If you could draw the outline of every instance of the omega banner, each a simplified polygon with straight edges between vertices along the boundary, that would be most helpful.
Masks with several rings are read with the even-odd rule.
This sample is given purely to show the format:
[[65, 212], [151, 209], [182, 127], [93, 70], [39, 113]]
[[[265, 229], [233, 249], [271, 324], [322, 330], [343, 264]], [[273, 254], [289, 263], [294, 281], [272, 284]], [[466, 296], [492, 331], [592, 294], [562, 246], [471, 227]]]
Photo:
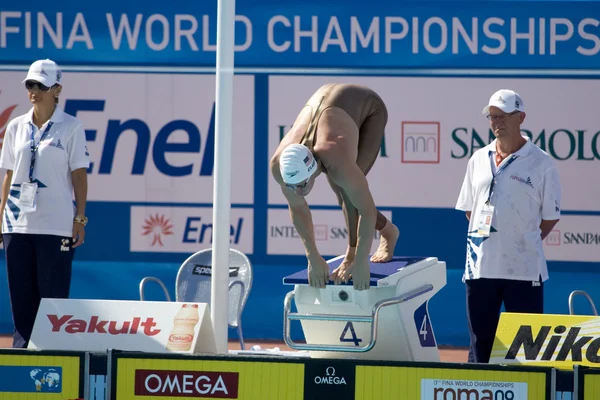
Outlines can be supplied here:
[[212, 358], [169, 355], [158, 357], [154, 354], [117, 353], [113, 355], [112, 370], [113, 381], [110, 390], [110, 400], [122, 400], [156, 398], [165, 398], [170, 399], [183, 398], [258, 399], [273, 398], [291, 400], [303, 400], [303, 385], [304, 365], [299, 361], [285, 361], [280, 357], [276, 361], [268, 358], [242, 357]]
[[318, 359], [306, 357], [258, 356], [187, 356], [171, 354], [163, 355], [110, 351], [111, 369], [110, 400], [121, 400], [159, 398], [169, 399], [186, 398], [254, 399], [321, 400], [343, 399], [348, 400], [394, 400], [398, 399], [427, 400], [449, 399], [542, 400], [550, 398], [550, 368], [536, 367], [505, 366], [467, 367], [463, 364], [439, 363], [421, 363], [417, 366], [398, 365], [374, 361]]

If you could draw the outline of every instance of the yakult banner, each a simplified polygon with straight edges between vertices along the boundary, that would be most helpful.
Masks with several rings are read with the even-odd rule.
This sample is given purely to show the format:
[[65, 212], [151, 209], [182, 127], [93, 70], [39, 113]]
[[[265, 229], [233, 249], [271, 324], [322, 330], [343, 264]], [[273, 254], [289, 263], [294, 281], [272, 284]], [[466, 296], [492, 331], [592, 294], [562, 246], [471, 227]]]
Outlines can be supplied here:
[[[387, 1], [374, 5], [366, 2], [333, 0], [326, 3], [310, 0], [299, 4], [262, 0], [236, 1], [235, 50], [236, 67], [376, 67], [399, 68], [415, 67], [432, 68], [539, 68], [544, 69], [579, 68], [586, 64], [590, 70], [600, 66], [600, 23], [598, 2], [578, 2], [576, 7], [565, 8], [565, 2], [525, 1], [511, 4], [484, 2], [421, 2]], [[0, 62], [29, 64], [31, 59], [48, 57], [60, 60], [64, 64], [86, 65], [193, 66], [214, 67], [216, 50], [216, 3], [187, 0], [168, 2], [154, 0], [125, 2], [114, 0], [92, 3], [69, 0], [54, 2], [31, 0], [3, 6], [0, 16]]]
[[546, 238], [544, 242], [544, 252], [548, 260], [557, 261], [577, 261], [598, 262], [600, 259], [600, 216], [586, 216], [562, 215], [559, 223], [556, 227]]
[[[180, 252], [192, 254], [203, 248], [211, 248], [213, 235], [213, 210], [209, 207], [177, 207], [133, 206], [131, 209], [130, 250], [140, 252]], [[254, 223], [253, 219], [254, 213], [253, 209], [239, 208], [232, 208], [230, 218], [230, 246], [248, 255], [253, 253]]]
[[[481, 112], [494, 92], [503, 88], [513, 89], [522, 95], [527, 116], [522, 127], [522, 133], [531, 137], [533, 142], [548, 153], [559, 170], [563, 193], [562, 210], [597, 210], [600, 186], [596, 184], [600, 167], [600, 121], [595, 113], [590, 111], [589, 105], [600, 103], [600, 80], [557, 80], [534, 79], [355, 77], [271, 76], [270, 80], [269, 137], [269, 153], [273, 154], [283, 134], [287, 133], [307, 99], [323, 84], [330, 82], [348, 82], [366, 85], [378, 92], [385, 102], [388, 109], [389, 118], [380, 155], [367, 177], [376, 205], [382, 207], [421, 207], [454, 208], [465, 175], [468, 159], [474, 152], [490, 143], [495, 138], [487, 120]], [[317, 181], [312, 192], [307, 198], [308, 205], [337, 205], [337, 199], [329, 187], [326, 177], [322, 176]], [[269, 183], [269, 204], [287, 204], [279, 186], [271, 177]]]
[[[318, 248], [321, 255], [326, 256], [336, 256], [341, 254], [345, 254], [348, 244], [348, 233], [344, 215], [342, 210], [311, 210], [313, 222], [315, 239]], [[302, 240], [298, 234], [291, 220], [288, 209], [270, 209], [268, 212], [268, 230], [267, 253], [272, 254], [287, 255], [291, 254], [296, 255], [304, 255], [305, 251]], [[370, 254], [373, 254], [379, 246], [379, 234], [376, 230]], [[380, 210], [391, 222], [393, 214], [389, 211]]]
[[[213, 203], [214, 148], [215, 144], [215, 75], [189, 75], [73, 73], [64, 73], [60, 104], [66, 112], [79, 118], [84, 126], [92, 165], [89, 170], [88, 201], [96, 201], [191, 203]], [[246, 76], [239, 76], [234, 78], [232, 149], [233, 167], [231, 197], [232, 203], [253, 204], [254, 176], [254, 78]], [[4, 111], [12, 118], [28, 112], [31, 107], [22, 80], [26, 77], [24, 72], [0, 72], [0, 113]]]
[[93, 300], [67, 299], [42, 299], [28, 348], [42, 350], [71, 350], [97, 352], [104, 352], [111, 349], [160, 353], [216, 353], [216, 348], [209, 306], [204, 303]]

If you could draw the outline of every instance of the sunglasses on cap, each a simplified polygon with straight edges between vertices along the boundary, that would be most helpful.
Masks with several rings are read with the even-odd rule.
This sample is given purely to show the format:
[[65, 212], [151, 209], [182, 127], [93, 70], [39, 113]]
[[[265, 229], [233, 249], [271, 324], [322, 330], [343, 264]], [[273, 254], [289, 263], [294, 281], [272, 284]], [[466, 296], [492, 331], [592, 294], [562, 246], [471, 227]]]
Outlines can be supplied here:
[[31, 80], [29, 80], [25, 82], [25, 86], [27, 90], [32, 90], [37, 87], [37, 89], [43, 92], [48, 92], [51, 88], [44, 85], [39, 82]]

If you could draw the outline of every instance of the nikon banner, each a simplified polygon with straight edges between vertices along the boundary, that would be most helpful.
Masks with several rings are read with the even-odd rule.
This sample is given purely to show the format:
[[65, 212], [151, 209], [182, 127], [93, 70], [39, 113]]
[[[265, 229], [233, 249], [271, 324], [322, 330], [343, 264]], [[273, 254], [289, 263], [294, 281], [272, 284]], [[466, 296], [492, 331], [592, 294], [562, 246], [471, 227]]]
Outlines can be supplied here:
[[86, 358], [85, 353], [77, 352], [37, 351], [11, 350], [0, 350], [0, 400], [12, 400], [16, 399], [23, 400], [36, 399], [59, 400], [74, 400], [84, 398], [84, 385]]
[[590, 367], [600, 367], [600, 318], [596, 316], [584, 316], [541, 314], [502, 313], [500, 319], [489, 363], [539, 365], [571, 370], [575, 364]]

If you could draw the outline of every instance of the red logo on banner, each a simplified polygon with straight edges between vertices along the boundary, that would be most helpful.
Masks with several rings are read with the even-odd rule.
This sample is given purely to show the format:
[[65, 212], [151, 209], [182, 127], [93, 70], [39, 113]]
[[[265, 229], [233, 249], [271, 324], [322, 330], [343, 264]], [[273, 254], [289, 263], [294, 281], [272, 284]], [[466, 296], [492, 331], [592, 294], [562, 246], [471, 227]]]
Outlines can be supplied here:
[[18, 105], [12, 105], [0, 113], [0, 148], [2, 147], [3, 141], [5, 134], [6, 128], [10, 120], [11, 115], [14, 110], [17, 106]]
[[150, 317], [144, 320], [139, 317], [135, 317], [130, 321], [101, 320], [99, 316], [91, 316], [90, 320], [84, 319], [77, 319], [72, 315], [66, 315], [60, 316], [52, 314], [47, 314], [47, 317], [52, 326], [52, 332], [59, 332], [64, 329], [64, 332], [71, 334], [80, 333], [92, 333], [117, 335], [122, 334], [135, 334], [143, 332], [144, 335], [150, 336], [154, 336], [160, 333], [162, 329], [155, 329], [157, 323]]
[[238, 398], [239, 373], [235, 372], [211, 372], [189, 371], [157, 370], [135, 370], [135, 395], [142, 396], [160, 396], [183, 397], [208, 398]]
[[158, 216], [158, 213], [153, 216], [152, 215], [144, 220], [145, 224], [143, 227], [144, 231], [142, 235], [146, 236], [147, 235], [153, 234], [153, 237], [151, 245], [153, 247], [157, 244], [163, 247], [164, 245], [162, 241], [162, 235], [173, 235], [172, 229], [173, 225], [170, 224], [170, 220], [163, 215]]

